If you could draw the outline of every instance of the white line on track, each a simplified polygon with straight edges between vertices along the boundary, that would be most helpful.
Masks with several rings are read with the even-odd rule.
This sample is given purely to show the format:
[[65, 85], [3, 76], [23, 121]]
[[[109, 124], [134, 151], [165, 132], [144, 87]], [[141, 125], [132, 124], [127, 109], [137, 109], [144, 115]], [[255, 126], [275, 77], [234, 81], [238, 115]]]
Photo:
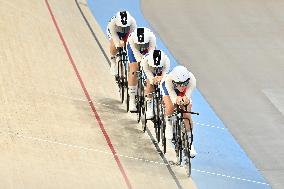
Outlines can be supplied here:
[[[44, 94], [49, 95], [56, 96], [64, 98], [71, 100], [78, 101], [83, 101], [87, 102], [86, 101], [85, 99], [76, 98], [68, 96], [57, 94], [46, 93]], [[226, 130], [226, 128], [221, 127], [209, 124], [205, 124], [197, 122], [193, 122], [194, 124], [206, 127], [209, 127], [217, 129]], [[110, 107], [110, 105], [98, 102], [98, 101], [93, 100], [93, 102], [95, 102], [97, 104], [102, 105], [108, 107]]]
[[208, 127], [219, 129], [224, 130], [227, 128], [225, 128], [213, 125], [200, 123], [196, 122], [193, 122], [194, 124], [203, 126]]
[[[69, 100], [78, 101], [87, 102], [87, 100], [86, 99], [74, 97], [60, 94], [45, 92], [40, 92], [43, 94], [48, 96], [52, 96], [64, 98]], [[217, 129], [226, 130], [226, 128], [217, 126], [210, 124], [206, 124], [197, 122], [193, 122], [194, 124], [206, 127], [209, 127]], [[105, 104], [95, 100], [91, 100], [96, 104], [97, 104], [108, 107], [111, 107], [111, 105]], [[34, 90], [35, 89], [25, 86], [20, 86], [22, 87], [30, 89], [30, 90]]]
[[[17, 133], [9, 131], [0, 131], [0, 133], [6, 134], [11, 136], [15, 136], [19, 138], [28, 139], [35, 141], [43, 142], [51, 144], [55, 144], [64, 146], [72, 148], [84, 150], [89, 151], [97, 152], [109, 155], [114, 155], [110, 152], [109, 152], [97, 149], [80, 146], [76, 145], [59, 142], [45, 139], [35, 137], [27, 136]], [[270, 185], [267, 183], [261, 182], [249, 179], [241, 178], [233, 176], [226, 175], [224, 174], [211, 172], [202, 170], [196, 169], [193, 168], [192, 171], [194, 171], [202, 173], [211, 175], [224, 177], [232, 179], [259, 184], [264, 185]], [[167, 163], [150, 160], [144, 159], [142, 158], [125, 155], [119, 154], [114, 154], [117, 156], [123, 157], [128, 159], [146, 162], [149, 163], [161, 165], [171, 165]]]
[[228, 178], [235, 179], [243, 181], [251, 182], [253, 183], [265, 185], [269, 186], [269, 185], [268, 183], [256, 181], [248, 179], [241, 178], [227, 175], [223, 174], [217, 173], [206, 171], [201, 170], [197, 169], [191, 169], [194, 171], [204, 173], [213, 175], [218, 176], [224, 177]]
[[[46, 92], [44, 93], [45, 95], [54, 96], [61, 97], [69, 100], [78, 101], [87, 102], [87, 100], [85, 99], [77, 98], [64, 95], [59, 94], [47, 93]], [[93, 102], [92, 101], [96, 103], [94, 104], [104, 105], [102, 106], [110, 107], [111, 105], [106, 104], [98, 102], [98, 101], [93, 100], [89, 102]]]

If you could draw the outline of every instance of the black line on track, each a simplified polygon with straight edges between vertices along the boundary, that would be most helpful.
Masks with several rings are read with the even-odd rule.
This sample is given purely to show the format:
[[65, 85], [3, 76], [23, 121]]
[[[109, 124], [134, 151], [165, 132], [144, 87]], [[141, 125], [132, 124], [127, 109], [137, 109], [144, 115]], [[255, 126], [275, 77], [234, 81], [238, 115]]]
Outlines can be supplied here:
[[[75, 2], [83, 18], [91, 33], [94, 38], [99, 46], [103, 54], [109, 65], [111, 64], [111, 63], [107, 55], [102, 46], [93, 30], [84, 14], [78, 2], [78, 0], [75, 0]], [[82, 5], [86, 6], [85, 4]]]
[[[183, 188], [180, 183], [178, 179], [172, 169], [167, 160], [163, 154], [162, 150], [161, 150], [156, 141], [151, 133], [147, 127], [147, 133], [151, 139], [151, 140], [154, 145], [156, 149], [163, 161], [165, 163], [168, 170], [174, 180], [176, 184], [179, 189], [183, 189]], [[109, 59], [107, 55], [97, 37], [89, 23], [80, 6], [78, 0], [75, 0], [75, 2], [84, 20], [92, 35], [96, 41], [100, 48], [103, 54], [109, 65], [111, 64]], [[82, 4], [85, 6], [86, 6], [86, 4]]]
[[159, 146], [158, 145], [158, 144], [148, 128], [146, 128], [147, 133], [151, 139], [152, 143], [153, 143], [156, 149], [163, 161], [165, 163], [168, 170], [174, 180], [176, 184], [179, 189], [183, 189], [183, 188], [180, 183], [179, 181], [168, 162]]

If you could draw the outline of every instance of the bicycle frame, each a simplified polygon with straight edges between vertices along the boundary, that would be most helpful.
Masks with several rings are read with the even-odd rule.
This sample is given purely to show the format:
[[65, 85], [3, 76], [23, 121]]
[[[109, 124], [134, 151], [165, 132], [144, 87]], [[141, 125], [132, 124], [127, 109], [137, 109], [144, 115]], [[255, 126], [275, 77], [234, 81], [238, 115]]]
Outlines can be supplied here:
[[155, 129], [156, 137], [156, 138], [159, 144], [161, 137], [161, 121], [162, 123], [161, 116], [164, 116], [160, 114], [163, 113], [160, 104], [163, 103], [162, 98], [162, 96], [160, 90], [159, 85], [154, 85], [153, 100], [153, 105], [152, 103], [154, 113], [154, 117], [153, 120]]
[[[164, 118], [163, 105], [162, 95], [160, 91], [159, 85], [154, 85], [154, 92], [152, 92], [146, 95], [145, 96], [153, 99], [152, 108], [154, 113], [154, 117], [151, 119], [154, 124], [155, 131], [156, 137], [157, 142], [159, 143], [162, 138], [163, 141], [164, 133], [164, 127], [166, 126], [161, 127], [162, 123], [165, 124], [165, 121], [161, 120]], [[146, 116], [145, 114], [145, 120], [143, 130], [145, 133], [147, 121]], [[145, 103], [144, 108], [145, 106], [145, 111], [147, 110], [147, 106]], [[162, 137], [161, 134], [161, 128], [163, 128], [162, 133]]]
[[[124, 93], [126, 92], [127, 98], [127, 112], [128, 110], [128, 97], [129, 99], [128, 92], [128, 84], [127, 67], [127, 63], [128, 59], [126, 49], [126, 47], [123, 47], [119, 48], [116, 58], [117, 56], [119, 59], [117, 63], [118, 75], [116, 78], [116, 81], [118, 85], [121, 98], [121, 102], [123, 103], [124, 99]], [[125, 90], [126, 88], [126, 91]]]
[[[190, 119], [186, 118], [185, 119], [183, 114], [185, 113], [194, 114], [198, 114], [194, 112], [190, 112], [183, 110], [180, 106], [176, 106], [176, 112], [173, 114], [176, 115], [176, 121], [178, 124], [176, 125], [182, 126], [183, 131], [182, 129], [181, 131], [185, 133], [186, 137], [189, 137], [187, 136], [187, 132], [184, 122], [184, 120], [188, 120], [190, 128], [190, 132], [191, 136], [190, 135], [191, 140], [189, 145], [189, 149], [191, 150], [191, 146], [193, 142], [193, 134], [192, 130], [193, 128], [191, 124]], [[187, 106], [185, 106], [185, 109], [187, 109]]]
[[144, 84], [145, 86], [144, 82], [143, 75], [140, 65], [140, 62], [139, 65], [137, 73], [138, 84], [137, 91], [136, 99], [137, 113], [137, 122], [139, 123], [141, 119], [141, 115], [144, 114], [145, 110], [145, 106], [144, 101], [145, 103], [144, 88]]
[[[175, 110], [174, 115], [176, 118], [174, 125], [174, 135], [173, 140], [175, 145], [175, 149], [177, 157], [177, 164], [181, 166], [183, 156], [184, 154], [185, 160], [185, 166], [187, 174], [189, 177], [191, 174], [191, 163], [190, 159], [194, 157], [190, 156], [191, 147], [193, 142], [193, 134], [192, 130], [193, 128], [191, 124], [190, 119], [184, 117], [183, 113], [195, 114], [199, 115], [199, 113], [191, 112], [185, 110], [179, 106], [175, 106]], [[188, 131], [186, 129], [185, 125], [184, 120], [188, 120], [189, 122], [190, 128], [190, 132], [191, 136], [190, 137], [190, 141], [188, 141], [188, 134], [187, 136]], [[184, 109], [187, 109], [186, 105]]]

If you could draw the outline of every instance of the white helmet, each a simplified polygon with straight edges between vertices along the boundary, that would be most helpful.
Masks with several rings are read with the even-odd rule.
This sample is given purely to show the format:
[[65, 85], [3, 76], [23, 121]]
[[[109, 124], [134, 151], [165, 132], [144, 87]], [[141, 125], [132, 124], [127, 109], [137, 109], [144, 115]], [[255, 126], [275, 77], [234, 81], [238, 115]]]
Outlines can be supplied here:
[[149, 50], [148, 57], [148, 65], [151, 67], [156, 68], [160, 68], [164, 66], [167, 60], [166, 60], [167, 58], [164, 52], [160, 50], [151, 50], [150, 52]]
[[121, 33], [128, 33], [130, 29], [131, 21], [131, 16], [129, 12], [127, 11], [120, 11], [119, 13], [118, 11], [115, 17], [115, 23], [117, 27], [117, 31]]
[[172, 79], [174, 83], [179, 84], [189, 82], [190, 78], [190, 73], [186, 67], [182, 66], [176, 66], [172, 71], [170, 74], [171, 74]]
[[143, 27], [139, 27], [141, 28], [138, 28], [132, 33], [135, 46], [138, 50], [142, 51], [149, 48], [150, 38], [151, 33], [150, 29]]

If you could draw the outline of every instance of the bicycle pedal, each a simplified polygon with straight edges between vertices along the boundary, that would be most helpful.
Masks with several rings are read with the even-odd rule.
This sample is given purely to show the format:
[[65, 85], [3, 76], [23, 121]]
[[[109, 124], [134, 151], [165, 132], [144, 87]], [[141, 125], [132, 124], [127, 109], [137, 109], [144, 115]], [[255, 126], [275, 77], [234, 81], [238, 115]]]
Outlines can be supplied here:
[[176, 166], [177, 164], [177, 163], [171, 160], [172, 161], [168, 161], [168, 164], [172, 166]]
[[188, 165], [189, 163], [189, 159], [187, 157], [183, 159], [184, 165]]
[[191, 159], [195, 158], [197, 156], [190, 156]]
[[153, 121], [153, 118], [149, 119], [145, 119], [148, 121]]
[[176, 162], [171, 160], [167, 162], [169, 163], [168, 164], [171, 166], [176, 166], [181, 167], [182, 165], [178, 162]]

